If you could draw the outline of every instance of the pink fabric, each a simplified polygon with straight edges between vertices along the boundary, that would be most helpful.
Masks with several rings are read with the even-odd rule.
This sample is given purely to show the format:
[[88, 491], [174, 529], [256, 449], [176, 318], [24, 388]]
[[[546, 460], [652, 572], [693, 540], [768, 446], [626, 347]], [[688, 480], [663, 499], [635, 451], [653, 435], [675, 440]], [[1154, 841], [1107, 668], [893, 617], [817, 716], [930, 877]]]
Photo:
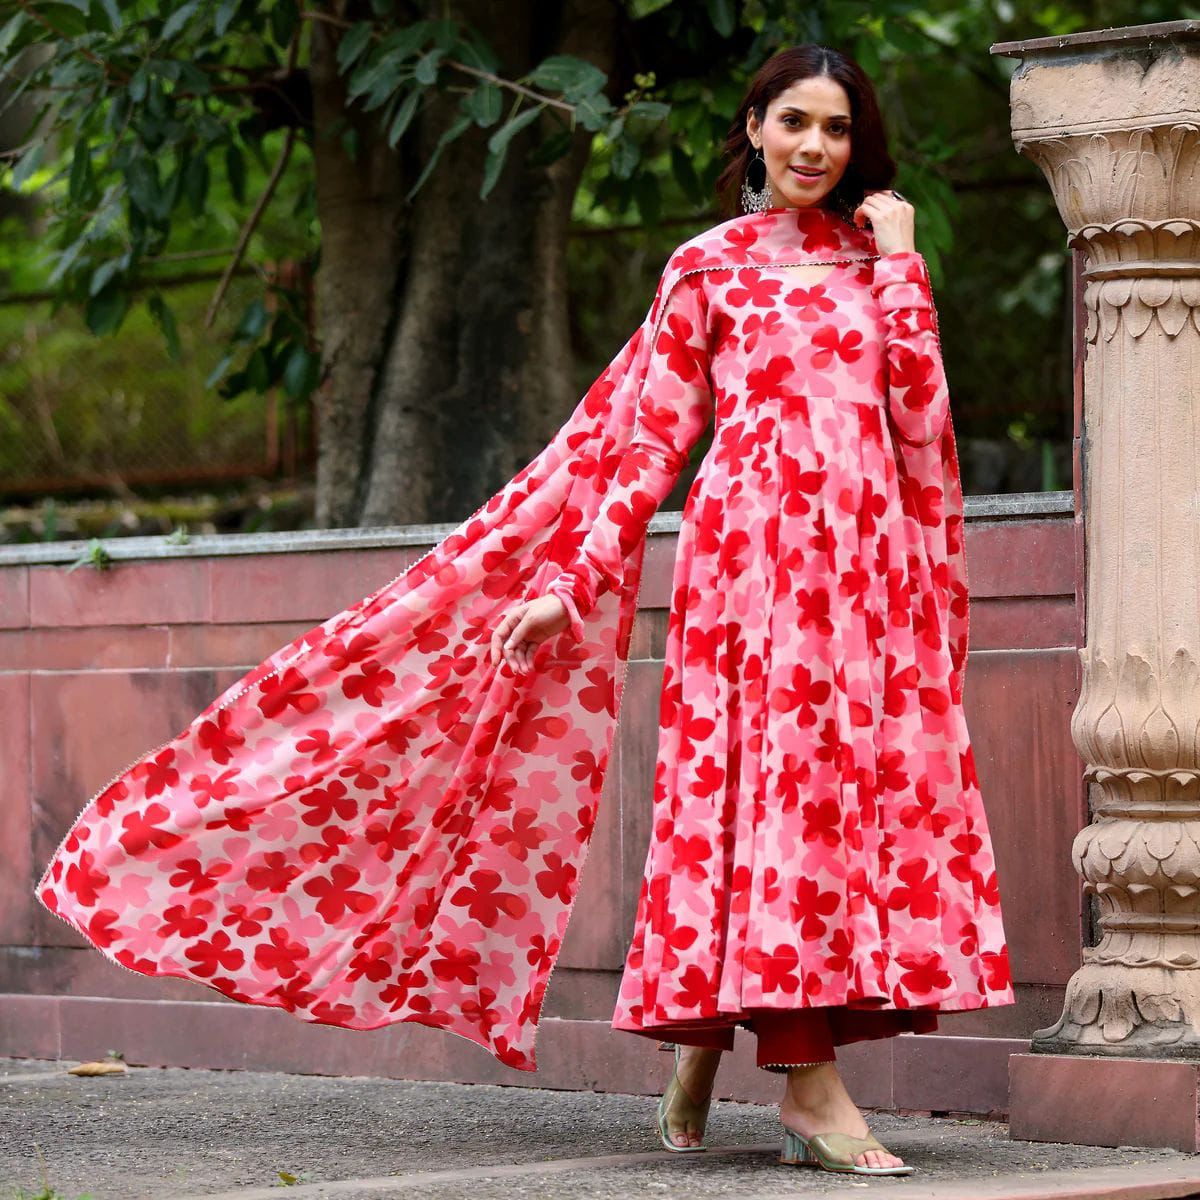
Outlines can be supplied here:
[[[618, 567], [712, 420], [715, 434], [685, 504], [675, 567], [666, 645], [651, 843], [613, 1026], [665, 1036], [689, 1021], [743, 1018], [752, 1007], [874, 1006], [955, 1011], [1014, 1003], [991, 845], [961, 703], [961, 647], [953, 644], [950, 571], [937, 557], [962, 528], [944, 532], [944, 493], [907, 475], [903, 446], [917, 456], [947, 433], [949, 404], [927, 272], [920, 254], [904, 252], [836, 266], [816, 285], [781, 266], [697, 270], [674, 289], [651, 354], [647, 391], [630, 451], [577, 557], [550, 586], [585, 614], [618, 579]], [[837, 233], [831, 215], [817, 229]]]
[[[127, 768], [91, 799], [48, 864], [36, 895], [115, 962], [142, 974], [193, 979], [240, 1001], [284, 1008], [302, 1020], [365, 1029], [412, 1020], [474, 1040], [512, 1068], [534, 1071], [536, 1028], [590, 841], [620, 702], [648, 518], [704, 424], [703, 377], [715, 383], [718, 439], [702, 478], [739, 484], [722, 498], [698, 484], [681, 533], [654, 839], [616, 1026], [756, 1003], [788, 1005], [859, 994], [953, 1009], [1012, 1002], [992, 862], [960, 705], [968, 617], [957, 465], [942, 389], [922, 376], [935, 344], [922, 261], [896, 259], [871, 323], [868, 236], [820, 210], [776, 210], [730, 220], [683, 244], [669, 260], [648, 314], [547, 447], [505, 487], [402, 575], [283, 647], [211, 703], [180, 734]], [[554, 587], [576, 600], [572, 629], [540, 647], [528, 675], [488, 664], [490, 633], [508, 606]], [[722, 727], [681, 695], [680, 648], [687, 642], [690, 687], [740, 685], [736, 722]], [[840, 258], [836, 282], [802, 305], [772, 267]], [[729, 957], [715, 958], [713, 896], [729, 902]], [[891, 425], [928, 445], [893, 444], [883, 431], [885, 393]], [[715, 318], [735, 311], [734, 280], [752, 296], [733, 325]], [[710, 898], [696, 883], [721, 855], [734, 874], [711, 874]], [[730, 588], [714, 626], [713, 569]], [[885, 361], [869, 343], [887, 329], [893, 341]], [[679, 862], [678, 891], [663, 882], [666, 861]], [[680, 841], [663, 822], [678, 816]]]

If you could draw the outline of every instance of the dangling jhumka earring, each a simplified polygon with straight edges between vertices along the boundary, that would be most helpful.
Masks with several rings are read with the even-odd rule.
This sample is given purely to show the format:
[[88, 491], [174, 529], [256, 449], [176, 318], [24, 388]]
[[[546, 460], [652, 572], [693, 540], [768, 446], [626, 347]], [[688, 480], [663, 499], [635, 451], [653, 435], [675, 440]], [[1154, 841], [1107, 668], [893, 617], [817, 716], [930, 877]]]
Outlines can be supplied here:
[[[741, 186], [741, 201], [743, 212], [748, 213], [765, 211], [770, 207], [771, 191], [761, 150], [759, 149], [757, 155], [751, 160]], [[757, 177], [757, 182], [751, 183], [752, 177]]]

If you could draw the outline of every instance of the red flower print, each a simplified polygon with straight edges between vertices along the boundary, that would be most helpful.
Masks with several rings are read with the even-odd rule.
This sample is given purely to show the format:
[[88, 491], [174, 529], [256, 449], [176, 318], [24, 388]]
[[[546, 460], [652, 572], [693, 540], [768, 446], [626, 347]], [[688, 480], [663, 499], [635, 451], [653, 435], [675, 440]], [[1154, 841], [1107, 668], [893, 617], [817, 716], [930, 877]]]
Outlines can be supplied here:
[[200, 744], [211, 756], [217, 764], [223, 765], [229, 762], [236, 751], [245, 744], [245, 739], [235, 726], [233, 715], [229, 709], [224, 709], [216, 713], [214, 719], [201, 723], [197, 731], [197, 737]]
[[232, 940], [224, 930], [217, 930], [210, 939], [199, 941], [185, 948], [183, 955], [195, 964], [191, 969], [193, 974], [205, 978], [213, 976], [218, 970], [233, 971], [240, 969], [246, 957], [241, 950], [233, 946]]
[[174, 765], [176, 755], [174, 750], [169, 748], [163, 750], [152, 758], [133, 768], [131, 772], [132, 777], [145, 779], [144, 795], [148, 798], [159, 794], [164, 790], [175, 787], [179, 782], [179, 774]]
[[516, 811], [507, 825], [498, 825], [492, 832], [492, 841], [505, 848], [520, 861], [526, 861], [531, 850], [536, 850], [545, 839], [545, 834], [540, 827], [536, 810], [529, 808], [524, 808]]
[[299, 797], [299, 801], [308, 811], [303, 814], [301, 818], [304, 823], [311, 826], [323, 826], [335, 820], [347, 822], [355, 815], [358, 809], [358, 802], [341, 781], [330, 781], [325, 787], [312, 789]]
[[824, 325], [817, 329], [812, 337], [812, 343], [817, 349], [812, 358], [813, 367], [819, 370], [826, 369], [834, 358], [847, 362], [857, 361], [863, 353], [863, 335], [857, 330], [841, 331], [830, 325]]
[[281, 851], [272, 851], [262, 855], [262, 862], [246, 870], [246, 883], [256, 891], [279, 893], [285, 892], [292, 880], [302, 872], [300, 866], [294, 863]]
[[750, 948], [745, 955], [745, 969], [749, 972], [760, 976], [763, 994], [779, 991], [793, 996], [800, 990], [799, 955], [795, 948], [781, 943], [770, 956], [758, 948]]
[[180, 861], [169, 878], [170, 885], [174, 888], [186, 888], [193, 895], [214, 889], [222, 876], [231, 871], [231, 863], [217, 860], [206, 865], [196, 858], [191, 858]]
[[320, 697], [314, 692], [305, 690], [309, 687], [309, 681], [297, 668], [286, 668], [279, 674], [262, 680], [259, 685], [261, 696], [258, 702], [258, 707], [265, 717], [272, 720], [278, 718], [290, 708], [305, 714], [314, 712], [320, 706]]
[[498, 891], [502, 878], [497, 872], [486, 869], [477, 869], [470, 874], [470, 884], [464, 884], [451, 897], [451, 904], [465, 910], [471, 918], [489, 929], [496, 927], [501, 915], [514, 919], [522, 918], [528, 910], [528, 902], [517, 893]]
[[545, 857], [546, 869], [536, 874], [535, 878], [539, 891], [548, 898], [557, 898], [565, 903], [570, 901], [572, 894], [572, 887], [577, 874], [576, 867], [562, 858], [558, 852], [549, 852]]
[[339, 921], [346, 912], [368, 913], [374, 905], [373, 897], [367, 892], [353, 890], [353, 885], [359, 881], [361, 874], [356, 868], [343, 864], [333, 864], [328, 876], [317, 876], [305, 882], [303, 889], [307, 894], [318, 898], [317, 911], [326, 922], [333, 924]]
[[109, 875], [95, 865], [95, 857], [90, 851], [83, 851], [79, 856], [78, 861], [69, 865], [66, 873], [65, 886], [82, 907], [92, 907], [97, 903], [99, 891], [109, 885]]
[[383, 706], [385, 691], [395, 683], [395, 675], [375, 661], [368, 661], [362, 665], [360, 673], [346, 676], [342, 679], [341, 684], [344, 695], [351, 700], [360, 698], [373, 707]]
[[254, 958], [255, 965], [262, 970], [275, 974], [284, 979], [293, 979], [300, 973], [300, 965], [308, 957], [309, 949], [303, 942], [293, 939], [285, 926], [276, 926], [270, 930], [268, 943], [260, 943], [255, 947]]
[[817, 882], [810, 878], [801, 877], [796, 883], [794, 895], [790, 903], [791, 919], [798, 925], [802, 938], [806, 941], [815, 941], [825, 936], [827, 924], [821, 917], [831, 916], [839, 910], [840, 898], [837, 892], [822, 890]]
[[760, 271], [750, 268], [737, 271], [738, 286], [730, 288], [724, 293], [728, 302], [732, 307], [741, 307], [748, 305], [764, 308], [776, 308], [778, 301], [778, 294], [782, 286], [782, 281], [765, 275]]
[[481, 956], [476, 950], [463, 947], [458, 947], [450, 939], [437, 944], [435, 955], [431, 957], [430, 968], [434, 977], [444, 982], [456, 981], [469, 986], [477, 986]]
[[915, 950], [898, 953], [895, 957], [896, 963], [904, 969], [900, 977], [900, 986], [915, 996], [925, 996], [937, 991], [950, 987], [953, 981], [949, 973], [945, 970], [941, 954], [932, 950], [922, 952]]
[[330, 667], [339, 674], [343, 674], [352, 666], [367, 660], [379, 645], [379, 638], [365, 631], [358, 631], [347, 641], [340, 637], [331, 638], [323, 647], [323, 652], [330, 660]]
[[122, 820], [123, 833], [119, 837], [122, 846], [131, 857], [141, 856], [151, 846], [160, 849], [168, 849], [182, 841], [181, 836], [162, 827], [170, 821], [171, 813], [163, 804], [154, 803], [148, 806], [144, 812], [136, 811], [127, 814]]
[[897, 870], [898, 877], [903, 881], [901, 886], [893, 887], [888, 896], [888, 907], [897, 910], [902, 909], [908, 912], [915, 918], [935, 918], [940, 914], [941, 901], [936, 868], [925, 860], [912, 860], [901, 864]]

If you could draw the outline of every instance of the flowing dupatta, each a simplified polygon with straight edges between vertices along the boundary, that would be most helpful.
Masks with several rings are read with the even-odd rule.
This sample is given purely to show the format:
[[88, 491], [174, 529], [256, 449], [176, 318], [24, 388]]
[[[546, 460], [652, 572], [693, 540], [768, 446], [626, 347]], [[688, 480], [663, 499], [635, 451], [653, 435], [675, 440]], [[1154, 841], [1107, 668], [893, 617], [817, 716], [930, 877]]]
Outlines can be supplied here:
[[[876, 258], [870, 234], [800, 209], [775, 209], [727, 220], [677, 248], [667, 264], [646, 317], [545, 448], [506, 485], [400, 576], [281, 648], [218, 697], [178, 735], [132, 764], [93, 797], [68, 831], [35, 889], [39, 899], [113, 961], [140, 974], [192, 979], [239, 1001], [284, 1009], [306, 1021], [364, 1030], [412, 1020], [476, 1041], [513, 1069], [536, 1070], [535, 1041], [543, 1000], [575, 900], [610, 756], [642, 570], [644, 535], [625, 557], [623, 575], [566, 634], [540, 645], [529, 673], [489, 665], [491, 631], [510, 605], [538, 595], [572, 558], [595, 519], [644, 405], [648, 364], [668, 299], [678, 281], [697, 271]], [[920, 527], [933, 571], [937, 617], [948, 631], [959, 695], [966, 652], [967, 608], [961, 493], [953, 431], [948, 418], [940, 437], [924, 447], [896, 442], [906, 512]]]

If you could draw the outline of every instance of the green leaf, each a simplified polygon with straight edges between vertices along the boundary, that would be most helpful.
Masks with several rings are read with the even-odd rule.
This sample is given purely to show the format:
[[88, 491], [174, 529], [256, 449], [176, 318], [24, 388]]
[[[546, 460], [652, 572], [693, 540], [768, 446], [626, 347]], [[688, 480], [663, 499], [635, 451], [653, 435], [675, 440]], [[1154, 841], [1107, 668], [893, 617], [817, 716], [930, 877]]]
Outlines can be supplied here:
[[363, 21], [356, 24], [344, 34], [339, 43], [337, 51], [337, 61], [340, 73], [345, 73], [358, 59], [371, 40], [374, 28], [371, 22]]
[[487, 127], [493, 124], [500, 118], [502, 110], [502, 98], [501, 89], [496, 85], [485, 82], [473, 90], [466, 99], [465, 106], [479, 127]]
[[260, 298], [254, 298], [244, 311], [234, 335], [238, 340], [253, 341], [260, 337], [267, 325], [269, 319], [265, 306]]
[[629, 179], [640, 158], [640, 150], [637, 144], [628, 138], [624, 138], [614, 145], [612, 160], [612, 170], [614, 175], [621, 179]]
[[319, 378], [320, 356], [301, 345], [295, 345], [288, 357], [283, 373], [282, 380], [284, 388], [288, 395], [299, 400], [306, 399], [315, 387]]
[[671, 145], [670, 155], [673, 176], [681, 190], [693, 204], [703, 203], [704, 197], [698, 176], [692, 159], [677, 141]]
[[152, 293], [148, 300], [148, 307], [166, 342], [169, 355], [173, 361], [180, 362], [182, 357], [176, 321], [170, 308], [160, 294]]
[[499, 178], [507, 152], [507, 142], [497, 151], [489, 151], [485, 159], [483, 177], [479, 197], [484, 200], [490, 194]]
[[270, 374], [265, 353], [261, 347], [254, 350], [247, 362], [245, 370], [247, 384], [250, 389], [257, 392], [264, 392], [270, 384]]
[[[461, 113], [454, 122], [445, 130], [416, 182], [406, 195], [406, 200], [411, 198], [419, 189], [432, 171], [446, 145], [462, 134], [471, 123], [470, 115], [466, 113]], [[495, 134], [493, 138], [499, 135]]]
[[161, 210], [164, 198], [155, 163], [153, 159], [147, 155], [141, 155], [130, 164], [126, 172], [126, 181], [127, 193], [133, 206], [145, 217], [152, 221], [166, 215]]
[[124, 266], [123, 256], [102, 262], [94, 271], [89, 286], [89, 296], [96, 296], [117, 274]]
[[69, 178], [68, 195], [73, 204], [86, 204], [96, 191], [92, 174], [90, 146], [86, 138], [81, 138], [76, 144]]
[[12, 45], [25, 19], [25, 13], [17, 12], [0, 30], [0, 56], [4, 56]]
[[606, 74], [594, 65], [572, 56], [557, 55], [548, 57], [537, 66], [529, 77], [530, 84], [538, 88], [561, 92], [569, 101], [599, 92], [608, 80]]
[[418, 82], [425, 86], [432, 86], [436, 81], [438, 64], [445, 52], [439, 47], [431, 50], [419, 59], [414, 69], [414, 73]]
[[393, 57], [402, 62], [414, 56], [434, 31], [434, 23], [425, 20], [412, 23], [385, 36], [377, 48], [377, 56]]
[[508, 144], [516, 134], [530, 124], [540, 115], [542, 105], [527, 108], [492, 134], [487, 143], [489, 151], [496, 153], [506, 149]]
[[233, 353], [226, 353], [216, 365], [205, 380], [205, 387], [210, 389], [223, 379], [229, 368], [232, 364], [234, 357]]
[[204, 214], [210, 179], [209, 169], [206, 158], [202, 152], [193, 156], [188, 162], [183, 175], [182, 186], [183, 193], [193, 214], [198, 217]]
[[638, 101], [628, 108], [628, 116], [650, 121], [659, 122], [667, 118], [671, 110], [669, 105], [660, 102]]
[[225, 161], [226, 173], [230, 188], [235, 200], [240, 204], [245, 202], [246, 169], [244, 156], [241, 150], [236, 144], [231, 142], [227, 146], [225, 152]]
[[116, 0], [97, 0], [98, 5], [105, 15], [113, 32], [117, 32], [121, 29], [122, 23], [122, 19], [119, 7]]
[[278, 0], [270, 14], [270, 24], [272, 36], [277, 45], [281, 47], [288, 47], [299, 21], [299, 14], [293, 0]]
[[728, 38], [733, 35], [735, 28], [735, 14], [732, 3], [728, 0], [709, 0], [707, 5], [709, 17], [715, 31], [723, 38]]
[[389, 130], [388, 137], [388, 146], [394, 148], [410, 124], [419, 104], [421, 97], [420, 91], [414, 89], [404, 99]]
[[347, 93], [348, 102], [362, 95], [373, 92], [381, 86], [388, 93], [395, 90], [405, 74], [405, 67], [396, 55], [384, 55], [383, 57], [368, 60], [355, 69], [350, 78]]
[[84, 314], [86, 323], [91, 331], [99, 337], [116, 332], [122, 323], [129, 304], [128, 296], [114, 285], [110, 285], [88, 301]]
[[11, 184], [12, 190], [18, 190], [29, 180], [41, 164], [45, 149], [45, 143], [39, 142], [19, 158], [12, 172]]
[[199, 7], [199, 0], [191, 0], [175, 9], [164, 23], [160, 33], [161, 40], [168, 41], [180, 33], [187, 25]]
[[217, 37], [224, 37], [239, 8], [239, 0], [223, 0], [217, 11], [214, 22], [214, 30]]

